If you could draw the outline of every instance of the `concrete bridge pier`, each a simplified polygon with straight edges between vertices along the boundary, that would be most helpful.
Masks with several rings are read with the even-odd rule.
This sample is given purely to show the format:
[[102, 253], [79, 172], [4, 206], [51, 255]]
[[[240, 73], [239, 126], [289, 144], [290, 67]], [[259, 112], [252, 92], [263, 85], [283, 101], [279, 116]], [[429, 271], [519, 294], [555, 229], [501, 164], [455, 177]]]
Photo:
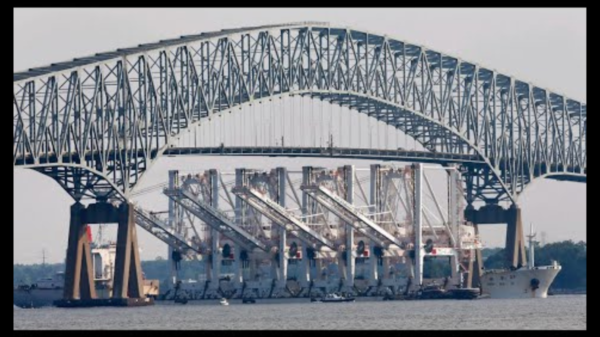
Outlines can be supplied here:
[[[71, 215], [65, 275], [65, 287], [62, 300], [58, 300], [55, 304], [60, 307], [122, 306], [136, 306], [153, 304], [152, 299], [145, 297], [143, 290], [143, 282], [134, 217], [134, 207], [127, 203], [123, 203], [118, 207], [106, 202], [99, 202], [86, 207], [77, 201], [71, 208]], [[91, 251], [90, 246], [86, 233], [86, 224], [97, 224], [100, 223], [118, 223], [117, 241], [112, 298], [102, 299], [97, 298], [93, 276]]]
[[[478, 225], [506, 223], [506, 239], [505, 243], [506, 259], [506, 267], [518, 268], [526, 265], [526, 258], [522, 226], [521, 209], [513, 203], [509, 208], [505, 209], [498, 205], [486, 205], [476, 210], [470, 205], [465, 211], [465, 218], [474, 224], [476, 236], [478, 233]], [[471, 262], [469, 268], [469, 275], [467, 281], [467, 287], [475, 286], [479, 286], [479, 279], [483, 271], [483, 262], [480, 250], [476, 250], [476, 254], [475, 259], [471, 258]]]
[[68, 243], [66, 262], [65, 281], [63, 296], [63, 300], [88, 300], [97, 299], [94, 283], [90, 245], [86, 230], [87, 225], [82, 220], [82, 215], [85, 210], [85, 206], [78, 202], [71, 206], [70, 214], [71, 213]]

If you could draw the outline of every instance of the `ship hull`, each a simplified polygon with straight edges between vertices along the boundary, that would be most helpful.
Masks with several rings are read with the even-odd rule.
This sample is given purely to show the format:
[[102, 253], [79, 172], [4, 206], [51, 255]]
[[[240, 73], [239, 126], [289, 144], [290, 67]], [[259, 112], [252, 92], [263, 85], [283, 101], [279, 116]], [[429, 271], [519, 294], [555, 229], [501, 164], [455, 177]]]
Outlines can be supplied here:
[[[61, 300], [63, 297], [63, 288], [55, 288], [51, 289], [43, 288], [36, 288], [30, 289], [22, 288], [14, 289], [14, 305], [15, 305], [21, 308], [39, 308], [49, 306], [53, 306], [55, 301]], [[159, 284], [158, 280], [144, 280], [144, 292], [145, 296], [153, 298], [157, 297], [159, 290]], [[96, 295], [98, 299], [107, 299], [112, 296], [112, 292], [105, 286], [98, 286], [96, 289]]]
[[14, 289], [14, 305], [15, 305], [21, 308], [38, 308], [48, 306], [52, 306], [54, 301], [61, 298], [63, 294], [63, 289], [30, 289], [32, 290]]
[[489, 295], [490, 298], [546, 298], [548, 295], [548, 290], [553, 281], [560, 270], [560, 267], [557, 268], [549, 267], [543, 268], [509, 270], [498, 272], [492, 272], [486, 273], [482, 276], [481, 281], [482, 293]]

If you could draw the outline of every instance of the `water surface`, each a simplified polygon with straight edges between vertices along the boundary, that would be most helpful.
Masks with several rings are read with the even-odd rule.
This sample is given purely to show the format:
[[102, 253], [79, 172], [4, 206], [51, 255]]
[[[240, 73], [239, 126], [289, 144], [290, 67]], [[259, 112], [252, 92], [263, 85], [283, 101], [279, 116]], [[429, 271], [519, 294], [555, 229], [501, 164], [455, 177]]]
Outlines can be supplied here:
[[98, 329], [133, 329], [234, 330], [238, 329], [263, 330], [347, 329], [352, 330], [421, 330], [488, 329], [515, 330], [530, 329], [557, 330], [586, 329], [586, 295], [558, 295], [542, 299], [491, 299], [469, 300], [391, 301], [366, 299], [353, 303], [311, 303], [308, 299], [280, 300], [260, 300], [255, 304], [242, 304], [234, 299], [229, 306], [221, 306], [217, 301], [190, 303], [185, 305], [171, 304], [159, 304], [147, 307], [117, 308], [108, 307], [70, 309], [66, 308], [14, 309], [14, 329]]

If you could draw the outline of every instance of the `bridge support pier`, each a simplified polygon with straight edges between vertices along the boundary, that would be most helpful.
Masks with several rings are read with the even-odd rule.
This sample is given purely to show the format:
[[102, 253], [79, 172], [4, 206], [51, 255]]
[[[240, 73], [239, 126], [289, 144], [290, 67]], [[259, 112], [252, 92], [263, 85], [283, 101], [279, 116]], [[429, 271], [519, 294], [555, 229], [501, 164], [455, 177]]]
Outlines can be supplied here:
[[[62, 300], [56, 301], [56, 306], [63, 307], [119, 306], [136, 306], [153, 304], [152, 299], [144, 297], [143, 284], [134, 217], [134, 209], [132, 205], [123, 202], [118, 208], [106, 202], [95, 203], [86, 207], [77, 201], [71, 208], [71, 217], [67, 255], [65, 288]], [[96, 295], [92, 267], [92, 260], [89, 242], [85, 230], [86, 224], [111, 223], [118, 223], [118, 230], [112, 298], [98, 299]]]
[[78, 202], [71, 206], [70, 214], [71, 213], [68, 243], [66, 262], [65, 281], [63, 299], [68, 300], [88, 300], [97, 298], [94, 283], [90, 243], [86, 231], [86, 223], [82, 221], [82, 214], [85, 210], [85, 206]]
[[[465, 211], [465, 218], [474, 224], [476, 233], [478, 235], [478, 226], [486, 224], [497, 224], [506, 223], [506, 239], [505, 243], [506, 261], [507, 267], [519, 268], [526, 265], [526, 259], [522, 225], [521, 210], [519, 207], [513, 204], [507, 210], [498, 205], [486, 205], [477, 210], [470, 206]], [[483, 270], [483, 263], [480, 250], [476, 250], [476, 255], [475, 259], [471, 259], [469, 275], [467, 282], [467, 287], [477, 286]]]
[[144, 298], [141, 266], [137, 241], [137, 236], [134, 219], [134, 210], [131, 204], [122, 203], [118, 209], [118, 224], [117, 243], [115, 263], [115, 269], [113, 298]]

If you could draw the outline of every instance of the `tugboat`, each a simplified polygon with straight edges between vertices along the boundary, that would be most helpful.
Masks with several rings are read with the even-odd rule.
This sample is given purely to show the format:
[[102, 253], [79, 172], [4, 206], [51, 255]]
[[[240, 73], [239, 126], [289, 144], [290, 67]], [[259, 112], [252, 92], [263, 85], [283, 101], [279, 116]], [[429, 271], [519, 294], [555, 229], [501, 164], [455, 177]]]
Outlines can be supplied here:
[[354, 302], [356, 300], [352, 297], [347, 298], [343, 296], [341, 296], [335, 293], [331, 293], [324, 296], [326, 297], [319, 300], [324, 303], [350, 302]]

